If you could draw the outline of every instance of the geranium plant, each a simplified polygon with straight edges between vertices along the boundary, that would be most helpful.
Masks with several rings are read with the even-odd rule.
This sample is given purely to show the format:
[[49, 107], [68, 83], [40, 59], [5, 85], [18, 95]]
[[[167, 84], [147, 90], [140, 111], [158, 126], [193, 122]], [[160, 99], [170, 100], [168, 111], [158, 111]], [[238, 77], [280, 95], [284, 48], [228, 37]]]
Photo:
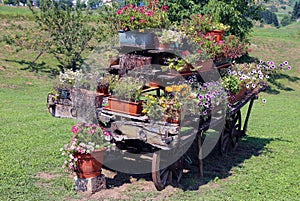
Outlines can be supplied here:
[[77, 158], [75, 157], [75, 153], [85, 154], [89, 154], [98, 149], [102, 149], [109, 146], [110, 144], [109, 142], [105, 140], [105, 136], [100, 126], [95, 124], [85, 123], [78, 123], [72, 127], [71, 131], [73, 134], [72, 138], [70, 143], [63, 145], [65, 146], [59, 150], [63, 153], [61, 154], [66, 157], [66, 159], [63, 164], [62, 167], [66, 171], [64, 172], [69, 172], [71, 174], [76, 171], [76, 164]]
[[121, 28], [125, 31], [141, 29], [150, 28], [165, 28], [169, 25], [169, 21], [167, 12], [169, 7], [162, 5], [160, 8], [157, 1], [152, 1], [148, 4], [150, 5], [142, 6], [136, 6], [132, 4], [128, 4], [120, 8], [116, 11], [116, 16], [119, 22]]

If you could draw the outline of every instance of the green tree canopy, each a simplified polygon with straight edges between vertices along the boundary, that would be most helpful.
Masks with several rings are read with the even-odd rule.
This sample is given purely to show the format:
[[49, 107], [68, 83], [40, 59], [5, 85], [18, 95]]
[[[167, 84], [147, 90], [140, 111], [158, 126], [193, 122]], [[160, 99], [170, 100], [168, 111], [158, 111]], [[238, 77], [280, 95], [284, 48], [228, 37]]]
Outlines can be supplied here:
[[91, 22], [91, 17], [88, 11], [81, 8], [79, 1], [76, 7], [70, 7], [69, 3], [65, 4], [62, 1], [58, 2], [51, 0], [44, 0], [40, 2], [39, 11], [34, 10], [31, 6], [30, 8], [33, 13], [35, 17], [36, 22], [39, 24], [40, 28], [47, 36], [45, 41], [47, 49], [46, 50], [53, 54], [58, 60], [60, 64], [61, 71], [64, 71], [64, 69], [71, 69], [74, 71], [78, 69], [80, 64], [83, 62], [83, 55], [88, 51], [91, 46], [90, 42], [96, 33], [96, 28], [90, 24]]

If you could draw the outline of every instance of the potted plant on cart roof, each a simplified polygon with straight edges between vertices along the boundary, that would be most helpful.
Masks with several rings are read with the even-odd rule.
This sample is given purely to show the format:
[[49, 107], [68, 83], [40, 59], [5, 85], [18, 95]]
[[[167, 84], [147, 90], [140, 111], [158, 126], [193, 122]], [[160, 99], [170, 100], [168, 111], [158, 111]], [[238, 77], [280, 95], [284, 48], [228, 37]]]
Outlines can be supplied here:
[[170, 22], [168, 18], [168, 12], [167, 14], [168, 7], [163, 5], [160, 7], [156, 1], [151, 2], [144, 6], [136, 6], [132, 4], [128, 4], [120, 8], [116, 12], [116, 17], [118, 21], [120, 29], [119, 33], [120, 45], [123, 46], [130, 46], [148, 48], [154, 48], [154, 39], [155, 35], [154, 30], [149, 29], [161, 29], [169, 27]]
[[140, 99], [141, 97], [142, 90], [144, 85], [144, 81], [138, 78], [128, 76], [122, 77], [118, 80], [113, 80], [114, 83], [110, 85], [110, 89], [113, 95], [108, 98], [108, 106], [106, 109], [113, 111], [118, 112], [124, 113], [132, 115], [140, 115], [142, 110], [142, 103]]
[[110, 146], [110, 142], [106, 141], [105, 136], [100, 126], [93, 123], [81, 123], [83, 122], [75, 124], [77, 125], [72, 126], [71, 132], [73, 133], [70, 143], [63, 145], [65, 146], [59, 150], [63, 153], [61, 154], [66, 158], [62, 166], [65, 171], [71, 174], [75, 172], [78, 178], [91, 178], [96, 177], [101, 175], [101, 169], [103, 162], [106, 149]]

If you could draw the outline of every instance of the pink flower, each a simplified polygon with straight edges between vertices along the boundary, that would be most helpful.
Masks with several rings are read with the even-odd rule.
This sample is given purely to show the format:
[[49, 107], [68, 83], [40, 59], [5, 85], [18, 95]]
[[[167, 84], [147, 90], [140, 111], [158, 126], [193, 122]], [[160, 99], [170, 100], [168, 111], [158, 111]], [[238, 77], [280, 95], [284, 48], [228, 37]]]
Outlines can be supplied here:
[[106, 136], [110, 136], [110, 135], [109, 131], [104, 131], [104, 135]]
[[133, 16], [129, 19], [134, 20], [136, 18]]
[[71, 132], [73, 132], [75, 135], [77, 132], [78, 128], [75, 126], [73, 126]]
[[168, 6], [166, 6], [162, 5], [161, 10], [163, 11], [167, 11], [168, 10]]
[[152, 16], [153, 12], [151, 11], [147, 11], [146, 14], [148, 16]]
[[217, 43], [222, 44], [223, 44], [225, 43], [221, 40]]
[[120, 9], [118, 10], [117, 10], [115, 14], [119, 15], [122, 14], [122, 10]]
[[198, 53], [202, 53], [202, 50], [197, 50]]
[[190, 53], [187, 51], [188, 50], [182, 52], [183, 55], [188, 55]]
[[142, 19], [138, 21], [140, 22], [138, 23], [144, 23], [146, 21]]

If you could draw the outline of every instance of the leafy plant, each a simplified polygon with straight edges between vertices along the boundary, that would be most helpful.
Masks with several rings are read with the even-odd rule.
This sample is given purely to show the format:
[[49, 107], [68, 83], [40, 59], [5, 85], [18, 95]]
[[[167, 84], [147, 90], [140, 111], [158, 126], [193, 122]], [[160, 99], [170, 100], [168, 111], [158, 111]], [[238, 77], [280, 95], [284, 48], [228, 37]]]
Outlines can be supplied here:
[[166, 59], [165, 64], [167, 64], [167, 66], [161, 66], [161, 67], [163, 71], [167, 71], [169, 69], [173, 69], [177, 71], [178, 72], [183, 70], [187, 67], [187, 63], [184, 60], [177, 57], [173, 58], [168, 58]]
[[228, 75], [222, 78], [222, 84], [225, 90], [232, 93], [236, 94], [240, 89], [240, 82], [238, 78], [232, 75]]
[[143, 81], [140, 79], [128, 76], [124, 77], [122, 77], [118, 80], [114, 80], [110, 83], [112, 83], [111, 90], [112, 88], [112, 95], [119, 99], [136, 102], [140, 100], [140, 98], [143, 86], [144, 86], [144, 81]]
[[234, 35], [230, 35], [225, 38], [225, 40], [220, 44], [220, 48], [221, 50], [218, 56], [221, 56], [227, 58], [234, 59], [238, 58], [247, 53], [248, 49], [248, 44], [246, 41], [239, 38]]

